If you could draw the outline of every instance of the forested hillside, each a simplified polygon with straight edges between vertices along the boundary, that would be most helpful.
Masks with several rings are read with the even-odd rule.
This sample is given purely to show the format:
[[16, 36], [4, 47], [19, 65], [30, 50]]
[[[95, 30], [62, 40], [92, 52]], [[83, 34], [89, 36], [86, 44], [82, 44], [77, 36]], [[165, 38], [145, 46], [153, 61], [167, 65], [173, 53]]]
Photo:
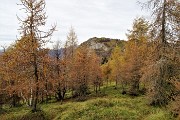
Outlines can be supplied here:
[[152, 11], [151, 20], [148, 20], [143, 17], [138, 17], [134, 19], [133, 24], [126, 34], [127, 40], [114, 39], [102, 37], [100, 38], [94, 37], [78, 45], [78, 37], [74, 27], [70, 27], [64, 46], [60, 40], [53, 43], [53, 48], [47, 48], [46, 45], [50, 40], [57, 28], [56, 24], [51, 26], [49, 30], [45, 31], [40, 29], [46, 25], [47, 20], [45, 0], [20, 0], [21, 12], [26, 14], [26, 17], [18, 17], [20, 24], [20, 37], [13, 43], [0, 52], [0, 119], [5, 120], [59, 120], [74, 120], [78, 119], [87, 120], [161, 120], [176, 120], [180, 119], [180, 27], [180, 2], [177, 0], [151, 0], [140, 4], [144, 7]]

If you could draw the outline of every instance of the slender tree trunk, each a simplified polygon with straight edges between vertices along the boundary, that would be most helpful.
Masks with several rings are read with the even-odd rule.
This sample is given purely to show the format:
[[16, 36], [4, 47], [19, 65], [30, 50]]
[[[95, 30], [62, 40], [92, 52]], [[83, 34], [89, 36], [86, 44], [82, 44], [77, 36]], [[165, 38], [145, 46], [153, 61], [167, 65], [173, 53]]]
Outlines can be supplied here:
[[57, 101], [58, 101], [62, 100], [61, 89], [59, 87], [56, 94], [57, 94]]
[[[41, 97], [41, 101], [43, 104], [44, 100], [44, 94], [42, 90]], [[46, 100], [46, 102], [47, 102], [47, 101]]]
[[39, 93], [39, 86], [38, 79], [39, 81], [38, 70], [37, 64], [36, 61], [37, 63], [37, 58], [35, 54], [34, 56], [34, 68], [35, 82], [36, 86], [35, 91], [35, 95], [33, 107], [32, 111], [35, 112], [37, 111], [38, 95]]
[[116, 75], [115, 85], [115, 89], [117, 89], [117, 86], [118, 82], [117, 84], [118, 80], [117, 81], [118, 77]]
[[99, 88], [99, 92], [100, 90], [100, 83], [98, 84]]
[[66, 91], [66, 90], [65, 86], [63, 89], [62, 98], [63, 99], [64, 99]]
[[46, 94], [45, 92], [46, 96], [46, 104], [48, 101], [48, 82], [46, 77], [45, 76], [46, 81], [45, 86]]
[[29, 106], [32, 106], [33, 105], [33, 101], [34, 97], [33, 96], [33, 90], [31, 86], [30, 91], [30, 97], [28, 101], [29, 102]]
[[23, 105], [24, 103], [28, 105], [27, 99], [25, 98], [22, 92], [20, 92], [21, 96], [23, 100]]
[[166, 11], [165, 13], [166, 7], [166, 0], [164, 0], [163, 10], [162, 19], [162, 29], [161, 31], [162, 33], [161, 32], [162, 36], [161, 40], [163, 41], [161, 41], [164, 46], [166, 43], [166, 37], [165, 39], [166, 35], [165, 37], [166, 31], [165, 27], [167, 26], [165, 26], [166, 22]]
[[95, 90], [95, 86], [96, 86], [94, 82], [94, 87], [93, 85], [94, 88], [94, 92]]
[[96, 91], [96, 95], [97, 93], [97, 87], [98, 89], [97, 83], [95, 87]]
[[12, 106], [15, 107], [16, 105], [16, 97], [15, 93], [13, 93], [12, 98]]
[[108, 87], [108, 78], [109, 80], [108, 75], [106, 79], [107, 81], [106, 87]]

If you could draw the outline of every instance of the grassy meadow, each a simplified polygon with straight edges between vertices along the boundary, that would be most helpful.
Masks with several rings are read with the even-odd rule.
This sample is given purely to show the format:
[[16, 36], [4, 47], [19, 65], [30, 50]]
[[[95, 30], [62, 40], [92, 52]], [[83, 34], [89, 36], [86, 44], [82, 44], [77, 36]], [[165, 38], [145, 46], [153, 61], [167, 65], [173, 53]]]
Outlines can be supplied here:
[[147, 99], [143, 96], [133, 97], [127, 95], [123, 95], [121, 94], [119, 89], [114, 89], [114, 86], [108, 86], [110, 87], [106, 87], [102, 88], [101, 93], [96, 94], [93, 92], [87, 96], [84, 100], [80, 102], [76, 99], [72, 99], [70, 98], [62, 102], [58, 102], [54, 101], [53, 100], [46, 104], [44, 103], [39, 105], [40, 110], [38, 112], [34, 113], [31, 112], [31, 108], [28, 108], [26, 105], [14, 108], [9, 108], [8, 106], [4, 106], [0, 113], [0, 119], [3, 120], [175, 120], [168, 109], [164, 108], [156, 107], [149, 106], [147, 103]]

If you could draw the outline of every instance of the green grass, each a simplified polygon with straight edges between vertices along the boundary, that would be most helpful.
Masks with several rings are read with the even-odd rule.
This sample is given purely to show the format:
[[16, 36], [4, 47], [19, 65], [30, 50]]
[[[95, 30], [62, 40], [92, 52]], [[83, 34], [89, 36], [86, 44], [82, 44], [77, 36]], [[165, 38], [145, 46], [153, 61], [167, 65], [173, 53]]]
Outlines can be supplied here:
[[49, 120], [174, 120], [169, 111], [165, 108], [153, 107], [146, 104], [147, 103], [145, 97], [145, 96], [134, 97], [134, 98], [127, 95], [121, 95], [119, 89], [115, 90], [113, 86], [109, 87], [104, 87], [102, 90], [102, 94], [101, 92], [100, 97], [97, 97], [95, 93], [93, 93], [87, 97], [87, 100], [82, 102], [78, 102], [74, 100], [67, 101], [62, 103], [60, 102], [45, 104], [41, 104], [40, 107], [42, 111], [39, 112], [35, 114], [30, 113], [30, 109], [25, 106], [20, 107], [16, 108], [5, 108], [5, 112], [2, 113], [4, 114], [0, 114], [0, 119], [3, 120], [38, 120], [41, 118]]

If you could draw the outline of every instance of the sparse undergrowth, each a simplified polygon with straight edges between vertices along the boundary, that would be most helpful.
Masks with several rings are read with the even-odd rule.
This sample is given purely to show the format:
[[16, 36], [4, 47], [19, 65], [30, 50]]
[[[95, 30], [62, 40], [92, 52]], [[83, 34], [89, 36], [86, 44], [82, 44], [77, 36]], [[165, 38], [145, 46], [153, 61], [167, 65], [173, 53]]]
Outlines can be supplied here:
[[87, 100], [82, 102], [78, 102], [74, 100], [70, 100], [62, 103], [60, 102], [51, 103], [45, 104], [40, 104], [41, 110], [36, 113], [31, 113], [29, 108], [25, 106], [14, 108], [10, 108], [6, 107], [0, 111], [4, 111], [0, 115], [1, 120], [78, 120], [131, 120], [176, 120], [172, 116], [170, 112], [165, 108], [163, 108], [148, 106], [146, 101], [145, 96], [133, 97], [133, 98], [127, 95], [121, 95], [118, 89], [114, 89], [114, 87], [109, 87], [103, 89], [100, 97], [97, 97], [93, 92], [92, 94], [88, 96]]

